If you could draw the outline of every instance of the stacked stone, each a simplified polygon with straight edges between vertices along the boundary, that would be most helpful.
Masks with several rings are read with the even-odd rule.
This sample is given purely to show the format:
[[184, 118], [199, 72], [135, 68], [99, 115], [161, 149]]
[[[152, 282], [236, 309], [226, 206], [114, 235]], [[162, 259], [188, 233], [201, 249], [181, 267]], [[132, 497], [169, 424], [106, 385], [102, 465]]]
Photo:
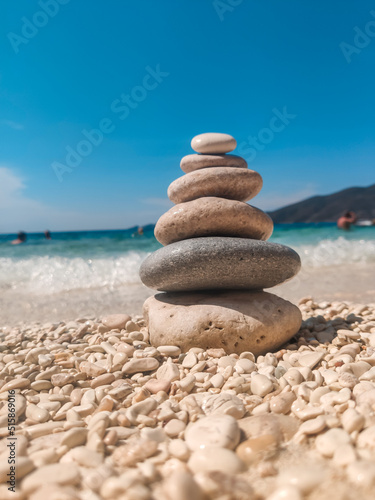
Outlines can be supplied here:
[[190, 144], [197, 153], [185, 156], [181, 161], [181, 169], [186, 173], [169, 185], [168, 196], [175, 205], [157, 221], [154, 234], [163, 247], [152, 254], [142, 263], [140, 277], [146, 286], [163, 292], [147, 299], [144, 305], [144, 315], [148, 324], [151, 343], [156, 346], [177, 345], [185, 352], [192, 347], [209, 348], [222, 348], [228, 353], [252, 352], [257, 355], [277, 348], [297, 332], [301, 324], [301, 313], [295, 305], [263, 290], [280, 284], [292, 278], [300, 270], [300, 259], [297, 253], [284, 245], [267, 242], [273, 231], [273, 223], [270, 217], [262, 211], [246, 203], [260, 192], [263, 182], [259, 173], [249, 169], [244, 158], [229, 154], [236, 146], [236, 140], [228, 134], [209, 133], [195, 136]]

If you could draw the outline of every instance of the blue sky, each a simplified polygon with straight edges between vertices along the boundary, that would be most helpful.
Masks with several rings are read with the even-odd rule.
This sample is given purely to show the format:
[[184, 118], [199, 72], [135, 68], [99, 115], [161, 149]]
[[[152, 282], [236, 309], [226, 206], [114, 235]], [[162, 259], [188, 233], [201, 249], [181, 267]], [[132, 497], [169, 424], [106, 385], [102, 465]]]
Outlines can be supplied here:
[[[251, 202], [267, 211], [315, 194], [327, 194], [353, 185], [364, 186], [374, 183], [375, 35], [375, 2], [364, 0], [301, 1], [257, 0], [121, 0], [7, 0], [0, 5], [0, 232], [56, 230], [121, 228], [153, 222], [170, 206], [166, 194], [168, 183], [183, 174], [178, 165], [181, 157], [191, 153], [190, 140], [194, 135], [209, 131], [225, 132], [234, 135], [250, 167], [260, 172], [264, 180], [263, 192]], [[277, 131], [269, 132], [273, 117], [283, 112], [290, 117], [284, 125], [279, 119]], [[67, 149], [83, 152], [79, 164], [67, 163]], [[91, 134], [97, 145], [87, 145], [87, 134], [102, 125], [102, 137]], [[59, 178], [52, 166], [58, 164]]]

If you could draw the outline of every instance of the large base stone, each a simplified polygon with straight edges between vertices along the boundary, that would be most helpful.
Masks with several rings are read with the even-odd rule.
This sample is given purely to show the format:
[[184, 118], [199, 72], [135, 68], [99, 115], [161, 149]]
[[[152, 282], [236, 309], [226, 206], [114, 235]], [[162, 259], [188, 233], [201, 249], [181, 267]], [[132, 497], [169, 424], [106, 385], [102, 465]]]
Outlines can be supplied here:
[[166, 345], [178, 345], [184, 353], [193, 347], [207, 348], [223, 348], [228, 354], [233, 353], [239, 354], [244, 351], [252, 351], [256, 356], [276, 349], [298, 332], [302, 319], [300, 310], [293, 304], [275, 295], [266, 292], [236, 291], [217, 291], [215, 292], [170, 293], [161, 293], [147, 299], [144, 305], [144, 315], [148, 326], [151, 344], [155, 346]]

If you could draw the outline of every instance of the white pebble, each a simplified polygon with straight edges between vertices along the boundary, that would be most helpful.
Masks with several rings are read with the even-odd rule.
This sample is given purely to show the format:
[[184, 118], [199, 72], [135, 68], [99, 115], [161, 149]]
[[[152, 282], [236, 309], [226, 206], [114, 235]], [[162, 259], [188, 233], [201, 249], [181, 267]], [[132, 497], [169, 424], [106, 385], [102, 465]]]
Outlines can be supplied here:
[[258, 374], [256, 374], [252, 377], [251, 382], [251, 389], [252, 393], [261, 397], [263, 397], [273, 391], [273, 384], [271, 380], [267, 377], [264, 375]]
[[188, 462], [189, 469], [194, 473], [209, 471], [219, 471], [228, 474], [235, 474], [243, 471], [245, 467], [244, 463], [240, 460], [234, 452], [225, 448], [213, 447], [207, 447], [194, 452], [191, 456]]
[[308, 463], [310, 464], [295, 466], [283, 471], [277, 478], [277, 483], [281, 486], [289, 486], [296, 487], [301, 493], [306, 494], [310, 493], [316, 487], [323, 482], [325, 474], [324, 469], [317, 465]]
[[369, 488], [375, 486], [375, 463], [373, 462], [363, 460], [359, 460], [351, 464], [347, 468], [347, 473], [349, 480], [357, 485], [362, 487]]
[[212, 415], [214, 416], [203, 417], [196, 422], [189, 425], [185, 433], [185, 440], [188, 447], [193, 451], [214, 446], [223, 448], [234, 449], [238, 443], [240, 438], [240, 430], [236, 421], [233, 417], [226, 415]]
[[350, 436], [344, 429], [334, 428], [329, 430], [325, 433], [318, 436], [315, 442], [316, 447], [318, 451], [322, 456], [327, 457], [332, 457], [336, 449], [340, 446], [345, 445], [350, 443]]
[[275, 490], [271, 495], [267, 497], [267, 500], [301, 500], [302, 498], [300, 493], [298, 489], [292, 486], [285, 486]]

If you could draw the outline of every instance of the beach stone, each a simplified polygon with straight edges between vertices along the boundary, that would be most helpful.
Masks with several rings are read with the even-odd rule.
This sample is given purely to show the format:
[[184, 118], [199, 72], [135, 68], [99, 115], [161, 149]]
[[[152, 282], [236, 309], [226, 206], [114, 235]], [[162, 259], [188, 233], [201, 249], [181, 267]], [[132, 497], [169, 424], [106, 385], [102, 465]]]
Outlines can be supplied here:
[[203, 500], [203, 495], [199, 487], [190, 474], [186, 472], [179, 470], [169, 476], [165, 482], [163, 486], [163, 490], [165, 495], [165, 500]]
[[232, 151], [236, 148], [237, 144], [235, 139], [231, 135], [222, 133], [204, 133], [194, 137], [191, 141], [191, 146], [193, 150], [199, 153], [211, 154], [222, 153], [227, 153]]
[[166, 392], [166, 394], [169, 390], [171, 385], [171, 381], [167, 380], [165, 380], [149, 379], [144, 386], [145, 389], [149, 390], [152, 394], [156, 394], [161, 391]]
[[[191, 409], [198, 408], [204, 412], [206, 416], [213, 415], [229, 415], [238, 420], [242, 418], [246, 412], [246, 409], [241, 399], [234, 395], [228, 392], [222, 392], [219, 394], [203, 393], [191, 394], [182, 399], [180, 403], [180, 409], [190, 413]], [[202, 414], [202, 411], [198, 412]]]
[[56, 373], [58, 374], [53, 374], [51, 377], [51, 384], [57, 387], [62, 387], [66, 385], [70, 384], [74, 382], [74, 377], [72, 374], [68, 373]]
[[198, 170], [182, 176], [171, 183], [168, 189], [168, 197], [173, 203], [177, 204], [197, 199], [198, 198], [212, 196], [241, 201], [245, 202], [255, 197], [261, 190], [263, 183], [262, 178], [259, 173], [248, 169], [240, 169], [228, 167], [213, 167], [211, 168]]
[[125, 314], [112, 314], [102, 318], [102, 324], [111, 330], [118, 329], [124, 329], [127, 322], [131, 321], [131, 317], [129, 315]]
[[204, 197], [176, 205], [160, 217], [155, 227], [154, 233], [156, 238], [162, 245], [166, 245], [188, 239], [200, 237], [221, 236], [241, 238], [249, 238], [257, 240], [266, 240], [271, 236], [273, 229], [272, 219], [262, 211], [241, 201], [229, 200], [212, 196], [213, 197]]
[[375, 425], [372, 425], [361, 432], [358, 437], [357, 442], [357, 446], [360, 448], [368, 448], [372, 450], [373, 451], [375, 451]]
[[176, 380], [179, 380], [180, 376], [180, 373], [178, 367], [174, 364], [168, 362], [159, 367], [156, 373], [156, 378], [159, 380], [163, 380], [167, 381], [171, 383]]
[[286, 414], [290, 412], [292, 404], [296, 399], [296, 395], [292, 392], [286, 392], [278, 395], [274, 397], [270, 400], [270, 411], [274, 413], [281, 414]]
[[268, 459], [272, 458], [277, 452], [278, 448], [278, 442], [274, 435], [270, 434], [265, 434], [256, 438], [249, 439], [244, 441], [237, 447], [236, 452], [240, 459], [248, 465], [251, 465], [261, 460]]
[[33, 404], [28, 404], [26, 410], [26, 417], [31, 419], [39, 423], [43, 423], [48, 421], [50, 417], [49, 412], [45, 409]]
[[140, 268], [140, 276], [143, 283], [150, 288], [162, 291], [181, 291], [218, 289], [239, 289], [256, 290], [273, 287], [290, 279], [298, 273], [301, 264], [298, 254], [290, 248], [279, 244], [240, 238], [208, 237], [210, 238], [196, 238], [177, 242], [160, 249], [153, 253], [144, 260]]
[[357, 412], [354, 408], [349, 408], [342, 414], [341, 419], [342, 425], [345, 431], [347, 431], [349, 434], [355, 431], [361, 431], [365, 423], [365, 417], [361, 414]]
[[104, 458], [102, 454], [96, 451], [94, 451], [84, 446], [78, 446], [73, 449], [70, 453], [73, 460], [80, 465], [85, 467], [92, 468], [97, 467], [102, 464]]
[[323, 358], [325, 354], [325, 352], [312, 352], [314, 353], [303, 354], [298, 360], [300, 366], [304, 367], [308, 367], [312, 370]]
[[301, 323], [301, 314], [299, 308], [275, 295], [264, 292], [236, 291], [225, 292], [217, 291], [214, 296], [206, 292], [171, 294], [158, 294], [147, 299], [144, 305], [144, 314], [148, 325], [151, 343], [155, 346], [168, 344], [172, 343], [180, 347], [184, 353], [192, 347], [211, 348], [223, 348], [228, 354], [249, 351], [257, 355], [276, 349], [290, 338], [299, 330]]
[[180, 433], [185, 431], [186, 425], [183, 421], [176, 419], [172, 419], [165, 425], [164, 429], [167, 436], [172, 437], [177, 437]]
[[160, 346], [156, 349], [164, 356], [176, 357], [179, 356], [181, 353], [181, 351], [178, 347], [174, 346]]
[[190, 455], [190, 451], [187, 446], [185, 441], [181, 439], [174, 439], [169, 442], [168, 446], [168, 450], [169, 452], [172, 456], [173, 457], [177, 458], [182, 461], [187, 461]]
[[283, 441], [288, 441], [297, 431], [300, 423], [292, 417], [280, 414], [281, 415], [273, 414], [263, 414], [248, 417], [241, 419], [238, 423], [246, 438], [251, 439], [257, 438], [266, 435], [272, 435], [277, 443], [281, 443]]
[[[20, 456], [15, 460], [17, 460], [16, 467], [17, 467], [16, 472], [16, 479], [18, 480], [28, 474], [35, 469], [35, 465], [33, 461], [28, 457]], [[4, 460], [1, 460], [0, 465], [0, 484], [5, 483], [9, 481], [10, 465], [4, 456]]]
[[298, 489], [293, 486], [282, 486], [284, 487], [277, 488], [271, 495], [267, 497], [267, 500], [302, 500], [302, 497]]
[[316, 447], [318, 451], [322, 456], [331, 458], [333, 456], [335, 451], [339, 446], [346, 445], [350, 443], [350, 436], [345, 430], [337, 428], [333, 428], [322, 434], [318, 436], [315, 442]]
[[189, 173], [200, 169], [212, 167], [247, 168], [247, 163], [245, 159], [241, 157], [235, 155], [219, 154], [215, 155], [205, 154], [191, 154], [185, 156], [181, 159], [180, 166], [185, 173]]
[[245, 469], [245, 465], [234, 452], [225, 448], [215, 447], [207, 447], [193, 452], [188, 462], [188, 466], [193, 473], [212, 471], [219, 471], [230, 474], [235, 474], [241, 472]]
[[112, 455], [111, 459], [114, 464], [121, 467], [129, 467], [133, 466], [138, 462], [140, 462], [148, 458], [156, 453], [158, 447], [158, 443], [156, 441], [148, 440], [147, 439], [130, 442], [121, 446], [117, 447], [115, 451]]
[[211, 415], [213, 416], [204, 417], [193, 423], [188, 426], [185, 432], [185, 440], [190, 450], [194, 451], [205, 448], [208, 446], [215, 446], [223, 448], [234, 449], [238, 444], [240, 437], [240, 430], [236, 419], [228, 415]]
[[29, 379], [21, 378], [14, 378], [16, 379], [10, 381], [6, 383], [1, 387], [0, 392], [1, 393], [15, 389], [24, 389], [30, 385], [30, 381]]
[[266, 376], [261, 374], [256, 374], [252, 377], [251, 382], [251, 390], [254, 395], [259, 395], [257, 396], [263, 397], [273, 391], [273, 384], [271, 380]]
[[260, 497], [254, 492], [248, 480], [244, 479], [244, 478], [220, 471], [209, 471], [207, 472], [199, 472], [194, 475], [194, 478], [202, 490], [206, 494], [205, 499], [216, 500], [259, 500]]
[[70, 485], [77, 484], [80, 479], [80, 472], [77, 466], [71, 463], [59, 463], [55, 464], [51, 464], [43, 466], [39, 468], [24, 478], [21, 487], [22, 491], [29, 492], [33, 491], [42, 485], [54, 483], [60, 485]]
[[122, 368], [122, 372], [128, 375], [136, 373], [153, 371], [159, 367], [159, 362], [154, 358], [145, 358], [133, 359], [126, 363]]
[[210, 382], [213, 387], [216, 388], [220, 388], [224, 385], [225, 381], [224, 377], [219, 373], [216, 374], [210, 378]]
[[372, 461], [363, 460], [359, 460], [347, 466], [347, 473], [349, 480], [355, 484], [355, 485], [367, 488], [373, 488], [375, 484], [375, 463]]
[[277, 481], [280, 486], [295, 486], [302, 494], [308, 494], [320, 485], [324, 480], [326, 473], [322, 466], [315, 464], [310, 463], [303, 465], [295, 465], [287, 469], [284, 469], [282, 473], [278, 476]]

